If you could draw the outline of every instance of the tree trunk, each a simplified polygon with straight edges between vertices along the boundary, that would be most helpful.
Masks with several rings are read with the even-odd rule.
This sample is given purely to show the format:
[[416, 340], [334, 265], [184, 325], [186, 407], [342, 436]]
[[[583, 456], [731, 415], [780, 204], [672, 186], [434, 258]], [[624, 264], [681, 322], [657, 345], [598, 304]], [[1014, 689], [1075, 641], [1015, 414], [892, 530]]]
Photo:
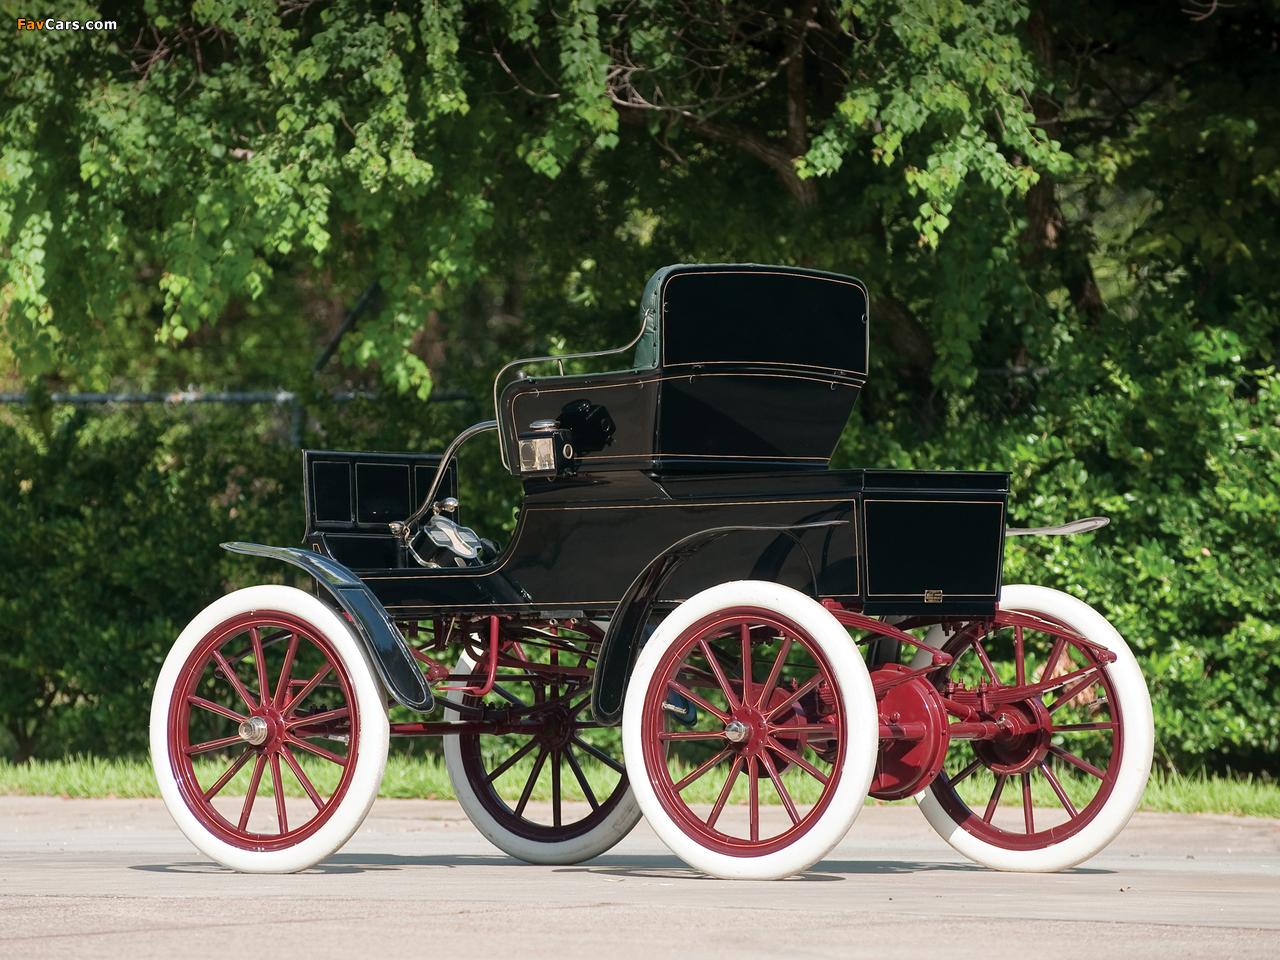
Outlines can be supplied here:
[[[1025, 202], [1029, 223], [1021, 238], [1030, 248], [1027, 260], [1030, 266], [1049, 261], [1058, 269], [1074, 305], [1093, 323], [1106, 310], [1088, 256], [1087, 241], [1068, 237], [1067, 225], [1057, 198], [1055, 180], [1046, 172], [1041, 172], [1039, 181], [1027, 191]], [[1049, 74], [1055, 70], [1054, 37], [1046, 5], [1043, 1], [1025, 23], [1033, 46]], [[1061, 104], [1039, 91], [1032, 99], [1032, 106], [1038, 126], [1053, 136], [1061, 114]]]

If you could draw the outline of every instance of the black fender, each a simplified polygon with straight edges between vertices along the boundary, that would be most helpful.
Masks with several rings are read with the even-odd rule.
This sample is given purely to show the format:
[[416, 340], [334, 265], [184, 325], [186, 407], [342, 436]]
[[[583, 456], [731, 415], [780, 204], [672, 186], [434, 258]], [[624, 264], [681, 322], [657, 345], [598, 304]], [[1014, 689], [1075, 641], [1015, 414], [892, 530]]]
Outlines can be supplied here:
[[843, 525], [847, 520], [828, 520], [787, 525], [746, 525], [709, 528], [676, 541], [649, 562], [628, 588], [614, 610], [599, 651], [592, 687], [591, 710], [598, 723], [611, 726], [620, 725], [627, 684], [644, 639], [644, 631], [663, 588], [682, 564], [706, 546], [732, 533], [743, 532], [776, 531], [799, 542], [792, 532]]
[[354, 625], [385, 687], [398, 703], [418, 712], [427, 713], [434, 708], [434, 696], [408, 645], [381, 603], [367, 586], [347, 567], [333, 559], [312, 551], [239, 542], [221, 543], [224, 549], [234, 553], [273, 558], [300, 568], [309, 574], [329, 592]]

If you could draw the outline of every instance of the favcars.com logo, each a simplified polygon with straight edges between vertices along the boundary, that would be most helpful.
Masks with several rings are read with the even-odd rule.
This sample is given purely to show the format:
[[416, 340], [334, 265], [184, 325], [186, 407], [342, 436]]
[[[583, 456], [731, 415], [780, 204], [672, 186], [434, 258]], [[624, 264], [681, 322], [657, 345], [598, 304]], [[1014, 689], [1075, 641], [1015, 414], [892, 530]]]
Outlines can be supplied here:
[[117, 30], [117, 21], [111, 20], [62, 20], [49, 17], [41, 19], [18, 18], [16, 22], [18, 31], [25, 30], [69, 31], [82, 30]]

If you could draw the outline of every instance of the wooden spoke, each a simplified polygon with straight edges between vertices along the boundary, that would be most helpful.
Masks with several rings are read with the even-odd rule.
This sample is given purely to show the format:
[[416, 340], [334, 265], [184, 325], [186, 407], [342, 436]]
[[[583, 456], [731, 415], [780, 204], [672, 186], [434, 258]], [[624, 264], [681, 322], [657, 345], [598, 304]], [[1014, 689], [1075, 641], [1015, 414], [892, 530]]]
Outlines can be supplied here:
[[223, 654], [219, 650], [215, 650], [213, 655], [222, 672], [245, 703], [252, 710], [260, 705], [244, 686]]
[[833, 734], [838, 734], [838, 724], [800, 724], [796, 725], [774, 724], [769, 724], [769, 733], [774, 734], [791, 735], [824, 733]]
[[291, 716], [300, 704], [321, 682], [332, 670], [334, 665], [330, 662], [326, 662], [324, 666], [306, 683], [296, 696], [292, 698], [283, 712], [286, 717]]
[[324, 809], [325, 803], [293, 754], [287, 747], [282, 746], [281, 753], [306, 793], [316, 807], [317, 811]]
[[184, 747], [184, 753], [189, 756], [193, 756], [236, 745], [242, 745], [246, 742], [237, 735]]
[[295, 716], [286, 722], [286, 728], [291, 729], [299, 726], [323, 723], [333, 719], [345, 718], [350, 716], [350, 707], [342, 707], [316, 714], [299, 717]]
[[798, 754], [785, 747], [771, 734], [767, 739], [768, 746], [808, 773], [824, 785], [829, 782], [829, 777], [823, 773]]
[[716, 739], [722, 740], [727, 738], [724, 731], [663, 731], [658, 734], [658, 740], [663, 741], [684, 741]]
[[710, 644], [706, 639], [702, 637], [698, 643], [713, 672], [720, 687], [730, 705], [731, 710], [737, 710], [740, 704], [732, 689], [731, 684], [724, 673], [720, 663]]
[[790, 694], [787, 698], [771, 709], [767, 719], [771, 722], [794, 703], [810, 691], [816, 688], [823, 679], [822, 673], [816, 673], [806, 683]]
[[1023, 809], [1026, 832], [1029, 836], [1035, 832], [1034, 825], [1031, 780], [1029, 772], [1025, 772], [1020, 775], [1021, 779]]
[[571, 741], [601, 762], [615, 771], [620, 774], [625, 773], [625, 768], [619, 763], [607, 754], [575, 736]]
[[224, 788], [245, 764], [254, 753], [252, 749], [247, 747], [244, 751], [213, 785], [203, 793], [204, 799], [209, 800]]
[[1098, 682], [1098, 678], [1093, 675], [1097, 670], [1097, 666], [1090, 666], [1074, 673], [1057, 679], [1065, 681], [1079, 674], [1080, 679], [1066, 688], [1054, 702], [1048, 706], [1048, 710], [1051, 715], [1076, 697], [1085, 690]]
[[313, 745], [290, 734], [286, 734], [287, 743], [343, 767], [347, 766], [347, 759], [322, 748]]
[[743, 757], [740, 753], [736, 755], [725, 782], [709, 815], [706, 822], [709, 828], [714, 828], [739, 774], [743, 766]]
[[561, 767], [561, 754], [558, 750], [552, 752], [551, 757], [553, 824], [557, 828], [562, 826]]
[[741, 697], [743, 703], [752, 703], [751, 693], [752, 671], [753, 666], [751, 654], [751, 643], [750, 626], [745, 621], [739, 627], [742, 663], [742, 690]]
[[538, 745], [538, 740], [530, 739], [527, 743], [487, 775], [488, 782], [492, 783], [509, 769], [535, 749]]
[[983, 816], [983, 821], [990, 824], [993, 816], [996, 810], [1007, 779], [1007, 775], [997, 775], [995, 784], [989, 801]]
[[981, 760], [975, 759], [953, 778], [948, 780], [949, 785], [953, 787], [967, 778], [983, 766]]
[[761, 751], [760, 759], [775, 787], [785, 809], [793, 824], [797, 824], [801, 821], [798, 812], [793, 801], [782, 780], [781, 776], [766, 751]]
[[599, 804], [577, 760], [574, 756], [570, 745], [565, 746], [564, 755], [586, 799], [594, 812], [599, 809]]
[[735, 752], [732, 747], [726, 747], [673, 785], [674, 790], [678, 793], [702, 776], [711, 769]]
[[757, 706], [767, 703], [776, 686], [792, 644], [792, 639], [784, 634], [778, 655], [775, 659], [767, 679], [761, 688], [756, 701]]
[[748, 761], [749, 812], [750, 836], [751, 842], [758, 842], [760, 829], [759, 792], [759, 778], [758, 761], [755, 756], [750, 756]]
[[516, 816], [522, 816], [533, 791], [542, 768], [549, 754], [549, 750], [541, 749], [535, 761], [531, 772], [515, 809]]
[[1056, 776], [1049, 767], [1047, 763], [1041, 763], [1038, 768], [1049, 783], [1059, 801], [1070, 817], [1074, 819], [1078, 814], [1061, 784]]
[[1000, 680], [988, 655], [980, 640], [975, 640], [972, 648], [979, 659], [981, 663], [994, 685], [1002, 685]]
[[250, 625], [249, 630], [253, 653], [261, 701], [265, 702], [269, 696], [269, 684], [267, 676], [264, 652], [259, 627]]
[[269, 761], [273, 787], [276, 810], [280, 833], [285, 834], [289, 832], [287, 817], [284, 787], [281, 771], [279, 758], [278, 754], [272, 754]]
[[274, 706], [278, 709], [283, 707], [284, 701], [288, 694], [291, 677], [291, 673], [299, 643], [299, 636], [295, 633], [290, 636], [290, 641], [286, 651], [273, 699]]
[[259, 754], [257, 758], [246, 795], [237, 829], [242, 833], [245, 832], [266, 764], [266, 754]]
[[1049, 752], [1071, 764], [1081, 770], [1099, 779], [1105, 779], [1105, 773], [1097, 767], [1056, 745], [1050, 744]]
[[729, 714], [713, 706], [710, 702], [673, 678], [668, 681], [668, 688], [673, 689], [682, 696], [711, 713], [723, 722], [727, 722], [731, 719]]
[[248, 719], [248, 717], [199, 696], [192, 695], [187, 697], [187, 702], [192, 705], [217, 714], [237, 722], [242, 722]]

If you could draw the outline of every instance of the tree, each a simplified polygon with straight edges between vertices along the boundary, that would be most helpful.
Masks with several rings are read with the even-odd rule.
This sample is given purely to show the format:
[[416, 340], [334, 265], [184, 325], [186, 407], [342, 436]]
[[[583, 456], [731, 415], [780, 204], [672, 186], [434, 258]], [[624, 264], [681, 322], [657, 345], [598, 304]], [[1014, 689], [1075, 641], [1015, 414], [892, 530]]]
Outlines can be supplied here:
[[[0, 102], [0, 305], [11, 379], [69, 386], [303, 385], [346, 310], [375, 279], [383, 292], [321, 377], [423, 398], [436, 386], [482, 398], [499, 363], [518, 355], [617, 345], [630, 338], [642, 283], [657, 266], [682, 260], [798, 263], [862, 275], [872, 292], [873, 372], [837, 455], [841, 464], [1010, 469], [1014, 475], [1013, 517], [1037, 523], [1108, 511], [1117, 522], [1082, 543], [1049, 542], [1011, 551], [1008, 576], [1058, 583], [1104, 606], [1140, 649], [1160, 698], [1167, 757], [1183, 767], [1216, 752], [1257, 768], [1277, 752], [1277, 645], [1274, 363], [1280, 329], [1274, 271], [1278, 146], [1273, 102], [1280, 9], [1273, 0], [1218, 4], [1037, 0], [809, 0], [751, 5], [700, 0], [490, 2], [422, 4], [240, 0], [151, 0], [99, 8], [116, 32], [23, 32], [2, 54], [11, 79]], [[387, 398], [344, 417], [308, 399], [310, 423], [353, 442], [435, 447], [474, 407], [424, 413]], [[509, 522], [511, 497], [491, 491], [492, 523]]]

